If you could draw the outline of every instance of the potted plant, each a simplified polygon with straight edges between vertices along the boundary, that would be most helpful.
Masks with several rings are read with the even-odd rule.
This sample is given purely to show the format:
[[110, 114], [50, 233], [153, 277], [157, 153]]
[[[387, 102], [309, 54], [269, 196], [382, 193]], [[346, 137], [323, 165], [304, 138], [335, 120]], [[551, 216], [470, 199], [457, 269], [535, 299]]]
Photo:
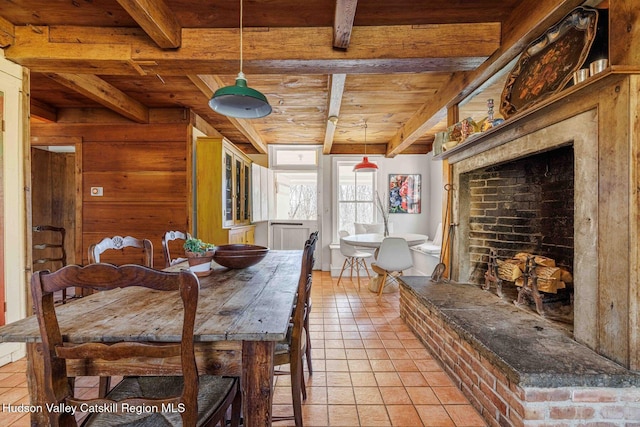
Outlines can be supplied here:
[[198, 275], [205, 275], [209, 273], [211, 269], [211, 263], [215, 250], [215, 245], [204, 242], [200, 239], [194, 238], [188, 238], [184, 244], [185, 253], [191, 270]]

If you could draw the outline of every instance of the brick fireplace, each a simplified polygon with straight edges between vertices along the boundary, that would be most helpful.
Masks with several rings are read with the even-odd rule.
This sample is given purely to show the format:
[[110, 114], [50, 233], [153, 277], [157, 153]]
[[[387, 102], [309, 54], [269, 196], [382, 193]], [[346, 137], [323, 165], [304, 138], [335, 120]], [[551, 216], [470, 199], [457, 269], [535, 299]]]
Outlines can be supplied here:
[[474, 283], [483, 283], [487, 268], [489, 251], [493, 249], [499, 259], [509, 259], [519, 252], [538, 254], [553, 259], [557, 265], [571, 271], [573, 267], [574, 189], [574, 159], [572, 146], [564, 146], [502, 164], [494, 165], [460, 175], [460, 210], [469, 213], [465, 215], [468, 226], [467, 244], [471, 271], [469, 280]]
[[547, 319], [517, 307], [510, 301], [474, 286], [430, 283], [420, 278], [406, 278], [401, 289], [401, 314], [491, 425], [537, 426], [546, 425], [598, 425], [627, 426], [640, 421], [640, 267], [638, 239], [640, 228], [640, 143], [640, 75], [609, 72], [595, 78], [510, 119], [476, 139], [448, 150], [441, 157], [449, 161], [452, 173], [454, 234], [452, 246], [451, 279], [463, 283], [483, 282], [484, 264], [489, 248], [507, 257], [518, 251], [528, 251], [555, 258], [573, 272], [574, 309], [573, 330], [561, 329]]

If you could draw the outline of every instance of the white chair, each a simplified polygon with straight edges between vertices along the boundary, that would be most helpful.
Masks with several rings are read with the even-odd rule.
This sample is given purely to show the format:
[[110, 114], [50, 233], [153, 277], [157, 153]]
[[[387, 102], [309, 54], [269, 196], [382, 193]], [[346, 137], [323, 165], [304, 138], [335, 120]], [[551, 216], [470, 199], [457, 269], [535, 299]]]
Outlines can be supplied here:
[[[354, 223], [355, 234], [384, 234], [384, 223]], [[393, 223], [390, 222], [388, 226], [389, 226], [389, 232], [393, 234]]]
[[387, 237], [382, 242], [377, 257], [376, 262], [372, 264], [372, 269], [377, 273], [383, 277], [380, 280], [380, 285], [377, 296], [381, 296], [386, 285], [386, 279], [389, 277], [395, 280], [395, 277], [402, 275], [404, 270], [414, 267], [411, 253], [406, 239], [395, 237]]
[[355, 266], [356, 271], [359, 291], [360, 289], [360, 276], [359, 271], [361, 267], [364, 267], [368, 277], [371, 278], [365, 259], [371, 257], [372, 253], [357, 250], [354, 246], [344, 242], [343, 238], [349, 235], [348, 231], [342, 230], [339, 231], [340, 243], [340, 252], [345, 258], [337, 284], [339, 285], [343, 274], [346, 268], [351, 268], [351, 281], [353, 278], [353, 270]]

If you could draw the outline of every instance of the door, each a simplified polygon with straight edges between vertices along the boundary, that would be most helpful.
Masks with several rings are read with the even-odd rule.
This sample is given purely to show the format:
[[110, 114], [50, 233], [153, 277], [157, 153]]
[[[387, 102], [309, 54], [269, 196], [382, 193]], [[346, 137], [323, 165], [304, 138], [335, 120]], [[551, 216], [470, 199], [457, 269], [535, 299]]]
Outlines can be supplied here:
[[[0, 183], [0, 250], [0, 266], [2, 270], [0, 277], [0, 291], [2, 298], [0, 309], [5, 324], [24, 318], [27, 312], [26, 275], [26, 257], [25, 182], [25, 155], [24, 151], [23, 122], [24, 110], [22, 106], [22, 69], [14, 64], [10, 64], [0, 58], [0, 108], [1, 112], [0, 141], [0, 158], [1, 162]], [[0, 365], [16, 360], [24, 356], [24, 345], [19, 343], [0, 343]], [[7, 250], [5, 245], [10, 245], [11, 250]]]
[[[273, 175], [273, 199], [275, 207], [273, 214], [274, 219], [270, 220], [270, 245], [273, 249], [292, 250], [302, 250], [305, 242], [311, 233], [318, 230], [318, 199], [317, 172], [276, 171]], [[316, 261], [316, 267], [320, 268], [321, 263]], [[318, 250], [316, 254], [317, 260]]]
[[304, 243], [309, 237], [311, 233], [317, 230], [317, 221], [271, 221], [272, 241], [272, 249], [293, 250], [302, 250], [304, 247]]

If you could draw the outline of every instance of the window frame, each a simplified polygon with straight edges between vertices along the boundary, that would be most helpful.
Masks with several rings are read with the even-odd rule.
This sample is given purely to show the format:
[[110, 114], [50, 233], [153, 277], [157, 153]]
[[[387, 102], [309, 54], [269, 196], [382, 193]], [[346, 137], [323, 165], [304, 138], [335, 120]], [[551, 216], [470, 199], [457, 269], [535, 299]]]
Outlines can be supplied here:
[[[350, 203], [371, 204], [374, 221], [378, 221], [378, 211], [375, 198], [375, 193], [378, 189], [378, 174], [373, 171], [373, 181], [372, 183], [374, 195], [371, 201], [360, 201], [356, 200], [350, 201], [343, 201], [339, 200], [340, 194], [338, 186], [340, 185], [340, 175], [339, 170], [341, 166], [354, 166], [361, 161], [361, 158], [345, 157], [334, 157], [332, 168], [333, 172], [332, 177], [332, 207], [333, 205], [332, 215], [333, 241], [337, 243], [340, 240], [338, 235], [340, 220], [339, 216], [340, 210], [340, 204], [346, 202]], [[354, 172], [357, 182], [358, 173]], [[367, 174], [370, 172], [359, 172], [362, 174]], [[374, 160], [369, 160], [373, 163], [378, 163]]]

